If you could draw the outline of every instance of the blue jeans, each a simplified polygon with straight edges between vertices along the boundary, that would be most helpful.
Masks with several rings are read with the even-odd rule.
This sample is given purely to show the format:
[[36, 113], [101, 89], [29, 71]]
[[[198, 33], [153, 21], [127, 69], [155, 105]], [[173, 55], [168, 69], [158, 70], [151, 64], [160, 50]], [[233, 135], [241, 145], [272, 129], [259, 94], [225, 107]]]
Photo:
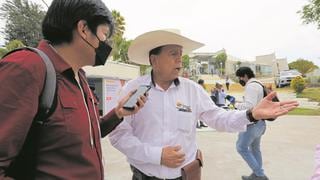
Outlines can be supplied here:
[[260, 176], [265, 176], [264, 171], [262, 167], [262, 157], [260, 149], [261, 136], [265, 133], [266, 127], [266, 122], [261, 120], [254, 124], [252, 124], [248, 125], [247, 130], [247, 131], [239, 133], [237, 142], [236, 147], [238, 152], [246, 162], [252, 170], [255, 175]]

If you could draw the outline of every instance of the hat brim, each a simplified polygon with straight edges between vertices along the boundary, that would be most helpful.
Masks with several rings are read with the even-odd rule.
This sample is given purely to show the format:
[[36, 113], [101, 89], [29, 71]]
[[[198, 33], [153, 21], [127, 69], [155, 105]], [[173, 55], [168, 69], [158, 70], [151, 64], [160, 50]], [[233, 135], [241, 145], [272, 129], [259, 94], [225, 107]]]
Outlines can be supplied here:
[[160, 46], [169, 45], [179, 45], [183, 47], [183, 55], [188, 54], [194, 50], [195, 50], [205, 45], [199, 42], [195, 41], [194, 41], [181, 35], [171, 32], [163, 30], [159, 30], [157, 31], [153, 31], [145, 33], [141, 35], [134, 39], [129, 47], [128, 52], [128, 56], [130, 61], [138, 64], [147, 65], [149, 65], [149, 51]]

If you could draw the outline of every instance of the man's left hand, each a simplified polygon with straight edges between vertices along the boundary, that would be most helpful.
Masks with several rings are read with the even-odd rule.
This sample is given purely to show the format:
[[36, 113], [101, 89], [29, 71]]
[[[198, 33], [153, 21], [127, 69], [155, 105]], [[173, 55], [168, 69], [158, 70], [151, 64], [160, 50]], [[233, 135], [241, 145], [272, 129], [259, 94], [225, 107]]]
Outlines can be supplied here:
[[273, 102], [272, 99], [276, 96], [276, 92], [271, 92], [271, 93], [266, 96], [266, 97], [262, 99], [258, 105], [252, 109], [252, 114], [254, 119], [259, 120], [263, 119], [276, 118], [283, 115], [287, 114], [287, 113], [295, 108], [299, 105], [297, 101], [289, 101]]

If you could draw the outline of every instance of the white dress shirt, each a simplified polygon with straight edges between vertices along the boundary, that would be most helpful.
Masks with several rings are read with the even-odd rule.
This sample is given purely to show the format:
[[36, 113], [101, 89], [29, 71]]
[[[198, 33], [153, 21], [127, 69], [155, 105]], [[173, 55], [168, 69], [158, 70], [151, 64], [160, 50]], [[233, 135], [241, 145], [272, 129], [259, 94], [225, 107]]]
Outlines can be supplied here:
[[258, 83], [252, 81], [256, 81], [261, 83], [261, 82], [254, 78], [250, 78], [252, 79], [249, 79], [245, 86], [245, 90], [244, 101], [241, 103], [237, 103], [236, 102], [235, 107], [240, 110], [244, 110], [252, 108], [258, 104], [263, 98], [263, 87]]
[[[188, 163], [195, 159], [197, 147], [196, 140], [196, 129], [197, 119], [201, 120], [211, 127], [217, 129], [218, 131], [237, 132], [246, 130], [246, 125], [250, 123], [246, 116], [245, 111], [227, 111], [216, 106], [211, 99], [206, 91], [200, 86], [194, 82], [185, 78], [179, 77], [179, 85], [173, 83], [167, 90], [163, 90], [160, 86], [156, 85], [150, 89], [147, 101], [144, 106], [137, 114], [123, 118], [124, 120], [109, 136], [112, 145], [127, 156], [128, 162], [144, 173], [149, 176], [155, 176], [159, 178], [176, 178], [182, 175], [180, 168]], [[160, 164], [161, 158], [162, 148], [168, 146], [175, 146], [180, 144], [183, 152], [186, 154], [186, 159], [181, 167], [175, 168], [170, 168]], [[140, 85], [149, 85], [151, 81], [151, 75], [146, 75], [130, 81], [124, 87], [121, 94], [125, 95], [130, 91], [134, 90]]]

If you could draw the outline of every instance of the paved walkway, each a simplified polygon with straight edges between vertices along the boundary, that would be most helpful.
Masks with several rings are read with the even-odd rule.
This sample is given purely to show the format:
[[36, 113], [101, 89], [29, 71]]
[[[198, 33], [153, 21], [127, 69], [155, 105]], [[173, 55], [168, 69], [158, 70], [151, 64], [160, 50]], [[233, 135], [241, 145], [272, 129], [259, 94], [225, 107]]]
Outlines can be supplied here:
[[[308, 180], [313, 172], [314, 164], [314, 152], [316, 144], [320, 144], [320, 116], [284, 116], [273, 122], [268, 123], [267, 131], [262, 140], [262, 148], [264, 165], [265, 171], [271, 180]], [[238, 135], [234, 133], [220, 133], [208, 128], [197, 132], [198, 145], [202, 149], [204, 156], [203, 180], [240, 180], [242, 175], [251, 173], [248, 167], [237, 153], [235, 149], [235, 143]], [[103, 150], [106, 163], [105, 168], [106, 180], [131, 180], [131, 173], [124, 156], [110, 145], [106, 137], [103, 141]]]

